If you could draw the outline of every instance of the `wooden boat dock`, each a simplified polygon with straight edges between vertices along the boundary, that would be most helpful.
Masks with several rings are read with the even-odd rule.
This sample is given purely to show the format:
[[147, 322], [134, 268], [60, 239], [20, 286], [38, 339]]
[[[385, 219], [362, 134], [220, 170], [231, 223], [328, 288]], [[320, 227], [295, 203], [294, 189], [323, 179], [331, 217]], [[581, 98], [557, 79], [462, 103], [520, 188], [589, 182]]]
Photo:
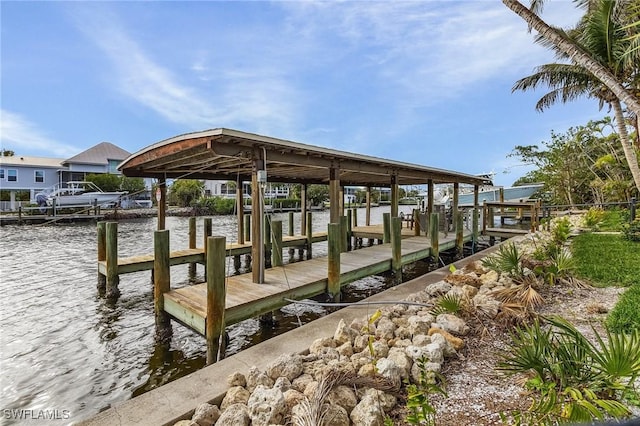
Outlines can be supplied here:
[[[299, 300], [325, 293], [328, 287], [328, 257], [322, 257], [293, 263], [265, 270], [265, 283], [258, 285], [252, 282], [250, 273], [226, 277], [226, 291], [224, 321], [227, 326], [252, 317], [270, 312], [290, 303], [287, 299]], [[206, 336], [207, 308], [207, 282], [169, 291], [163, 294], [164, 310], [173, 318]], [[340, 254], [340, 287], [362, 278], [392, 270], [392, 252], [391, 242], [367, 247]], [[409, 236], [401, 241], [401, 262], [403, 266], [431, 256], [431, 248], [430, 239], [424, 236]], [[441, 236], [440, 249], [445, 250], [455, 247], [455, 235], [451, 234], [447, 237]], [[468, 240], [472, 237], [469, 231], [464, 237]]]

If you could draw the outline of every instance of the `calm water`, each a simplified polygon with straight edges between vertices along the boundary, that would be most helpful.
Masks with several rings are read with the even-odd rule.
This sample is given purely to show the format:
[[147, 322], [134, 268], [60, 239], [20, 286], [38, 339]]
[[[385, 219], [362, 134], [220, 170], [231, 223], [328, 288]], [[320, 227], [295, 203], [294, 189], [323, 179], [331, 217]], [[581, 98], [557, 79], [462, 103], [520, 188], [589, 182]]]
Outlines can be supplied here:
[[[173, 322], [173, 337], [169, 346], [155, 343], [152, 286], [149, 271], [123, 275], [120, 282], [121, 298], [115, 303], [109, 303], [96, 293], [96, 224], [9, 227], [1, 227], [0, 274], [1, 297], [0, 328], [0, 410], [32, 410], [26, 415], [37, 415], [42, 410], [57, 411], [58, 417], [69, 417], [56, 423], [64, 424], [83, 419], [108, 407], [201, 368], [205, 365], [206, 347], [203, 337]], [[227, 329], [231, 340], [226, 354], [231, 354], [298, 325], [298, 317], [305, 323], [326, 313], [322, 308], [297, 306], [284, 307], [278, 316], [278, 326], [265, 328], [256, 320], [248, 320]], [[124, 257], [152, 252], [156, 218], [119, 223], [119, 256]], [[346, 298], [352, 300], [367, 296], [390, 285], [391, 280], [384, 277], [371, 277], [349, 285]], [[171, 250], [188, 247], [188, 218], [168, 217]], [[226, 235], [229, 241], [235, 241], [236, 217], [214, 217], [214, 235]], [[172, 288], [188, 285], [188, 266], [172, 267]], [[313, 213], [315, 231], [326, 231], [328, 212]], [[426, 272], [426, 262], [405, 270], [404, 278], [410, 278]], [[373, 208], [372, 223], [381, 223], [381, 216], [388, 208]], [[9, 420], [6, 411], [1, 411], [0, 424], [34, 423]], [[322, 255], [326, 250], [326, 244], [314, 244], [314, 256]], [[288, 229], [288, 216], [275, 214], [274, 219], [282, 220], [284, 232]], [[198, 219], [198, 244], [202, 242], [202, 220]], [[365, 211], [358, 211], [358, 224], [364, 224]], [[294, 223], [298, 235], [300, 216], [297, 212]], [[285, 251], [285, 261], [295, 261]], [[198, 278], [202, 279], [202, 267], [198, 268]], [[401, 211], [409, 212], [411, 207], [401, 207]]]

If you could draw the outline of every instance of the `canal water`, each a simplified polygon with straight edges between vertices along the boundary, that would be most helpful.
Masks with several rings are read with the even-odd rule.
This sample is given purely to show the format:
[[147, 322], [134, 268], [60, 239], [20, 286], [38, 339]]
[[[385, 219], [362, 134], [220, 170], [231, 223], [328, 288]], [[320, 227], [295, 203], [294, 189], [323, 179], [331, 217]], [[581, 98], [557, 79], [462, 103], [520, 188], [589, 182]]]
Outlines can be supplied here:
[[[169, 346], [155, 342], [152, 285], [149, 271], [123, 275], [120, 281], [121, 297], [112, 304], [97, 294], [96, 245], [96, 224], [59, 224], [45, 226], [6, 226], [1, 228], [0, 273], [1, 298], [0, 323], [0, 424], [24, 424], [14, 417], [54, 416], [60, 418], [55, 424], [67, 424], [86, 418], [117, 403], [200, 369], [205, 365], [206, 349], [204, 338], [173, 321], [173, 337]], [[226, 354], [230, 355], [266, 339], [326, 314], [323, 308], [291, 304], [277, 313], [277, 325], [264, 327], [254, 318], [227, 328], [230, 339]], [[152, 253], [156, 218], [120, 221], [118, 235], [119, 257]], [[346, 300], [358, 300], [392, 285], [391, 276], [375, 276], [352, 283], [346, 290]], [[170, 231], [170, 245], [172, 250], [188, 247], [188, 217], [167, 217], [166, 226]], [[213, 235], [225, 235], [228, 241], [236, 241], [236, 218], [231, 216], [218, 216], [213, 218]], [[173, 288], [190, 284], [187, 264], [171, 268]], [[428, 262], [420, 262], [405, 270], [402, 278], [409, 279], [428, 272]], [[325, 231], [329, 212], [314, 212], [314, 232]], [[388, 207], [372, 208], [372, 223], [382, 223], [382, 212], [390, 211]], [[326, 254], [326, 243], [314, 244], [314, 257]], [[273, 220], [282, 220], [285, 233], [288, 228], [288, 214], [273, 214]], [[300, 214], [295, 213], [295, 233], [300, 234]], [[365, 209], [359, 209], [358, 224], [365, 223]], [[202, 218], [198, 222], [198, 245], [202, 240]], [[285, 249], [284, 262], [297, 260], [297, 253], [291, 259]], [[203, 281], [202, 269], [199, 265], [196, 278]], [[400, 211], [410, 213], [411, 206], [401, 206]]]

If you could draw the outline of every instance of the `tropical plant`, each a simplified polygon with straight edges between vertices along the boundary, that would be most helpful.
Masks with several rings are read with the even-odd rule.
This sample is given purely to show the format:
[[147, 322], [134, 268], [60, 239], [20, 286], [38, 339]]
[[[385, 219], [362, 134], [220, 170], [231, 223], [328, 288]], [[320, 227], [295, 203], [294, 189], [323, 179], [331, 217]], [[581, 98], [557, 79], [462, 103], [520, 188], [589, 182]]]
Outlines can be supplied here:
[[419, 378], [416, 384], [407, 383], [407, 401], [406, 406], [408, 413], [406, 420], [409, 424], [420, 425], [436, 425], [436, 410], [430, 399], [432, 395], [437, 394], [447, 395], [443, 387], [437, 382], [444, 383], [444, 378], [435, 372], [426, 369], [427, 358], [423, 356], [416, 361], [419, 371]]
[[511, 242], [500, 246], [498, 252], [484, 258], [482, 261], [483, 266], [499, 273], [506, 273], [515, 278], [524, 277], [524, 270], [521, 263], [523, 256], [516, 245]]
[[463, 308], [463, 301], [461, 295], [451, 294], [446, 294], [439, 298], [435, 303], [435, 305], [430, 312], [433, 316], [437, 316], [444, 313], [456, 314], [460, 312]]
[[571, 223], [567, 217], [563, 217], [552, 222], [551, 227], [553, 242], [554, 243], [560, 246], [566, 242], [570, 236], [571, 232]]
[[97, 186], [103, 191], [107, 192], [118, 191], [121, 189], [121, 185], [122, 181], [120, 176], [118, 175], [106, 173], [101, 173], [99, 174], [89, 174], [86, 176], [86, 180], [93, 183]]
[[[502, 0], [507, 7], [519, 16], [528, 24], [530, 29], [535, 29], [543, 39], [554, 45], [557, 49], [569, 57], [577, 64], [583, 67], [600, 81], [622, 102], [626, 104], [636, 117], [640, 117], [640, 98], [622, 81], [595, 57], [574, 40], [567, 37], [564, 31], [550, 26], [535, 13], [540, 11], [544, 2], [539, 0], [533, 0], [531, 10], [526, 7], [516, 0]], [[635, 60], [638, 50], [627, 50], [624, 61], [639, 63]], [[583, 0], [578, 3], [583, 6], [591, 3]], [[633, 8], [633, 1], [627, 1], [626, 4]], [[637, 26], [631, 26], [631, 30], [637, 30]]]
[[629, 394], [637, 400], [638, 394], [633, 384], [640, 373], [640, 331], [635, 331], [629, 335], [606, 332], [605, 338], [592, 328], [597, 342], [593, 343], [565, 319], [558, 317], [547, 317], [548, 327], [543, 327], [538, 319], [531, 325], [519, 326], [512, 335], [513, 345], [504, 352], [497, 369], [507, 374], [522, 374], [528, 377], [524, 386], [534, 393], [534, 401], [527, 412], [517, 411], [504, 416], [515, 420], [515, 424], [550, 424], [583, 422], [610, 417], [618, 419], [629, 415], [630, 411], [623, 403]]
[[[537, 72], [517, 82], [512, 90], [525, 90], [534, 89], [543, 84], [550, 87], [551, 91], [540, 99], [536, 107], [540, 111], [559, 101], [566, 102], [584, 96], [599, 99], [600, 105], [607, 104], [614, 110], [619, 139], [635, 184], [636, 190], [640, 191], [640, 167], [638, 163], [637, 153], [629, 137], [622, 105], [623, 101], [636, 115], [640, 114], [640, 99], [634, 91], [640, 85], [638, 61], [628, 61], [630, 40], [628, 34], [627, 21], [631, 2], [627, 0], [602, 0], [580, 1], [579, 4], [588, 7], [582, 19], [576, 28], [566, 32], [562, 30], [549, 27], [539, 17], [516, 1], [510, 0], [502, 0], [506, 5], [521, 16], [540, 33], [536, 41], [555, 50], [558, 56], [563, 59], [569, 59], [570, 63], [559, 63], [543, 65], [537, 68]], [[535, 7], [541, 7], [542, 1], [534, 1]]]

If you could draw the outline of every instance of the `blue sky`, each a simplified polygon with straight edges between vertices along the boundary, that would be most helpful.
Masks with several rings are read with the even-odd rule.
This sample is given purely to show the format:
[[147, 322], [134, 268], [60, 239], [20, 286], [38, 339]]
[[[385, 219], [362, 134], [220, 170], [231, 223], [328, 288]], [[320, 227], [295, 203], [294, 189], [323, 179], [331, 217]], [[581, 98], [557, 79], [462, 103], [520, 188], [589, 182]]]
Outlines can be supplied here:
[[[595, 102], [583, 101], [557, 106], [540, 115], [533, 108], [541, 93], [510, 93], [514, 81], [531, 73], [536, 65], [554, 61], [553, 54], [534, 44], [525, 23], [498, 0], [477, 1], [281, 2], [6, 2], [1, 2], [1, 145], [17, 154], [68, 158], [104, 140], [133, 152], [161, 140], [187, 132], [224, 127], [331, 148], [470, 173], [496, 172], [496, 183], [508, 186], [528, 169], [507, 156], [516, 145], [536, 144], [549, 139], [551, 130], [559, 132], [604, 115]], [[581, 16], [571, 1], [548, 2], [543, 18], [556, 26], [570, 26]]]

